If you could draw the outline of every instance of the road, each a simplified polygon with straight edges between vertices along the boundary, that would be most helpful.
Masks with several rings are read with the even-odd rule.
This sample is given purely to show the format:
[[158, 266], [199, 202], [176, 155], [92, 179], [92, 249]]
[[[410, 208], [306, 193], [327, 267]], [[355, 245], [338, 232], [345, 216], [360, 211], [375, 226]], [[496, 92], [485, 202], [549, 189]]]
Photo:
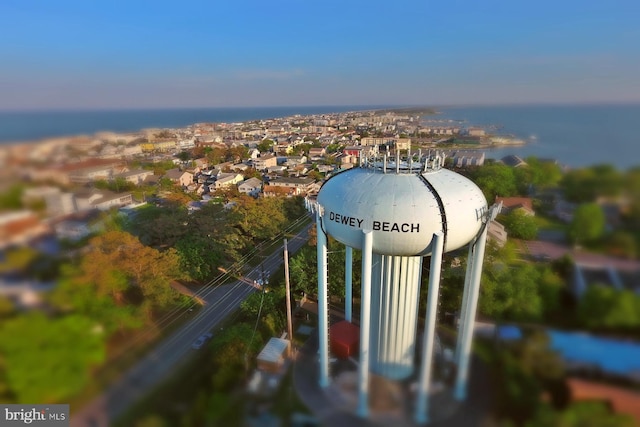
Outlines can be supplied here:
[[[239, 308], [242, 301], [255, 291], [254, 281], [261, 277], [263, 267], [265, 272], [273, 272], [283, 263], [283, 247], [281, 244], [275, 251], [265, 258], [261, 265], [246, 273], [245, 278], [231, 284], [218, 286], [203, 296], [207, 304], [196, 314], [192, 320], [161, 342], [141, 360], [113, 383], [100, 395], [71, 417], [70, 427], [108, 427], [133, 404], [169, 375], [193, 350], [190, 345], [203, 333], [214, 330], [230, 314]], [[288, 248], [290, 255], [302, 247], [308, 239], [308, 226], [288, 241]]]

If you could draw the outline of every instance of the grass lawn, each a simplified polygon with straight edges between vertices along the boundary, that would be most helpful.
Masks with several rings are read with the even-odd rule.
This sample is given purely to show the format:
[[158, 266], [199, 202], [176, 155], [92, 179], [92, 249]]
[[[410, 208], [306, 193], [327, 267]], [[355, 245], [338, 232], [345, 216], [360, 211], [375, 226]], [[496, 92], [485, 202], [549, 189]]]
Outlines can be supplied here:
[[534, 217], [537, 225], [540, 230], [553, 230], [562, 231], [566, 232], [567, 229], [569, 225], [555, 218], [550, 217], [537, 213]]

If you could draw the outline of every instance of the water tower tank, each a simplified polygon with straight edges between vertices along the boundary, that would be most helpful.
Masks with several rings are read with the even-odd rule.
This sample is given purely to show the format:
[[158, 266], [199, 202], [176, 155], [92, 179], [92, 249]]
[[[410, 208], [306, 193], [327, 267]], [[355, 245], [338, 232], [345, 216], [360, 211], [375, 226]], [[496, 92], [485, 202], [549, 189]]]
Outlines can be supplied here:
[[353, 168], [334, 176], [325, 183], [318, 194], [318, 204], [323, 207], [323, 224], [326, 232], [345, 245], [361, 250], [362, 230], [373, 230], [373, 253], [401, 256], [428, 256], [431, 251], [430, 245], [434, 232], [442, 231], [445, 235], [445, 251], [455, 250], [469, 243], [478, 233], [482, 225], [482, 215], [487, 209], [487, 202], [482, 192], [472, 181], [457, 173], [441, 168], [413, 173], [385, 173], [379, 168]]

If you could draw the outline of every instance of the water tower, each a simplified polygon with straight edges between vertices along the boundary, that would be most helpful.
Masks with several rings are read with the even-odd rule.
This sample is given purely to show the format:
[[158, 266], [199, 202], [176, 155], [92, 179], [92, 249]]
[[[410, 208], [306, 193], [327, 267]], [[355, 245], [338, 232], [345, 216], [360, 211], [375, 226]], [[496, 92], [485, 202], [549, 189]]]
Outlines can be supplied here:
[[401, 380], [413, 375], [422, 265], [424, 257], [431, 256], [427, 310], [415, 413], [415, 420], [420, 423], [428, 422], [428, 401], [442, 254], [469, 245], [469, 253], [461, 311], [462, 315], [456, 351], [457, 374], [454, 395], [457, 400], [465, 400], [470, 351], [488, 224], [491, 216], [483, 193], [473, 182], [461, 175], [443, 168], [444, 156], [438, 154], [423, 156], [409, 154], [405, 157], [365, 159], [360, 166], [336, 174], [324, 183], [313, 206], [316, 213], [318, 274], [320, 387], [329, 386], [328, 305], [327, 268], [327, 235], [331, 236], [346, 246], [346, 319], [351, 322], [351, 266], [353, 249], [362, 251], [360, 338], [360, 352], [358, 372], [358, 415], [368, 417], [368, 375], [372, 372], [393, 380]]

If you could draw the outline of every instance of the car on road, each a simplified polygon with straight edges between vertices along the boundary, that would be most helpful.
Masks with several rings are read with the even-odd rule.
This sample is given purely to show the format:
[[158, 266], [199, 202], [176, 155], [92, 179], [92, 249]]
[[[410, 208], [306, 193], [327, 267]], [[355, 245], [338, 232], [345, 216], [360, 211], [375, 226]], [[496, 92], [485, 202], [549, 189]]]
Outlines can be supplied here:
[[202, 335], [192, 344], [192, 348], [197, 350], [202, 348], [206, 342], [210, 340], [213, 336], [213, 334], [209, 332]]

